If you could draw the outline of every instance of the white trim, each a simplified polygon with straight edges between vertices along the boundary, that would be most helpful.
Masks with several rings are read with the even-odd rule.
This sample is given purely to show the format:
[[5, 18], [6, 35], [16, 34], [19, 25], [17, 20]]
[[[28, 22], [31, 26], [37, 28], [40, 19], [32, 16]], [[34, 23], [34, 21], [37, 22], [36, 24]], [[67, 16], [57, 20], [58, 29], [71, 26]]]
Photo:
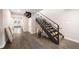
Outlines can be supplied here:
[[71, 38], [69, 37], [64, 37], [65, 39], [73, 41], [77, 43], [79, 43], [79, 41]]

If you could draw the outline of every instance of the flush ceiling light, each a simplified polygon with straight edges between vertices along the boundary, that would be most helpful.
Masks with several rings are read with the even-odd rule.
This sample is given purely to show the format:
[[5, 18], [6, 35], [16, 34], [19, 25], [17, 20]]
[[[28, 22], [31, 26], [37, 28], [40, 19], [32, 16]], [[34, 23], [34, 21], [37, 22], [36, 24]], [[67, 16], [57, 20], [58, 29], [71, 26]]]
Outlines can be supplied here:
[[31, 12], [25, 12], [24, 15], [29, 18], [31, 17]]

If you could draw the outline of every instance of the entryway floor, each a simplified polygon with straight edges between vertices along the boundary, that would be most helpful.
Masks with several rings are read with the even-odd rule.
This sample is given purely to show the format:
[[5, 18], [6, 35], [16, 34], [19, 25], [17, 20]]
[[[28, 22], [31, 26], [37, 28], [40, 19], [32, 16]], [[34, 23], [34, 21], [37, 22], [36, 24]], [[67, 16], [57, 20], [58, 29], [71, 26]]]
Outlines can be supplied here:
[[52, 42], [48, 39], [44, 38], [38, 38], [36, 34], [31, 34], [27, 32], [24, 33], [19, 34], [15, 34], [14, 36], [14, 39], [12, 43], [6, 44], [7, 45], [3, 48], [6, 49], [79, 49], [79, 43], [74, 42], [64, 39], [62, 39], [59, 45], [57, 45]]

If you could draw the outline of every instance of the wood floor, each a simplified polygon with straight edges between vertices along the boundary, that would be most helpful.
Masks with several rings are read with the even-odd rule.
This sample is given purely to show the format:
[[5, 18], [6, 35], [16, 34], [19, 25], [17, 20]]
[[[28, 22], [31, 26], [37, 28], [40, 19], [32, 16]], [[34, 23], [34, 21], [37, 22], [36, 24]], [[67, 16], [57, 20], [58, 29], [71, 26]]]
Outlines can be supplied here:
[[73, 41], [65, 40], [66, 39], [61, 40], [60, 44], [58, 45], [55, 44], [48, 39], [44, 38], [38, 38], [36, 34], [33, 34], [33, 35], [27, 32], [26, 33], [16, 34], [14, 35], [14, 39], [12, 43], [6, 44], [7, 45], [3, 48], [6, 49], [79, 49], [79, 43], [71, 42]]

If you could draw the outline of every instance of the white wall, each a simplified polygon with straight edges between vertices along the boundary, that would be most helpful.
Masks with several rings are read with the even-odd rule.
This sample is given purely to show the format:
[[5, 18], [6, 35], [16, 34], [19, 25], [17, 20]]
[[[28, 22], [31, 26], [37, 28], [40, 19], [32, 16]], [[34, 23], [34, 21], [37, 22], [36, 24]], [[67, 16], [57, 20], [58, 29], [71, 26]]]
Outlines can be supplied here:
[[0, 8], [0, 47], [1, 49], [4, 45], [4, 41], [3, 34], [3, 16], [2, 12], [3, 12]]
[[78, 37], [79, 33], [79, 10], [55, 10], [49, 9], [51, 10], [44, 10], [40, 12], [42, 13], [54, 21], [59, 24], [62, 29], [60, 29], [60, 32], [63, 33], [67, 40], [68, 39], [74, 41], [79, 42], [79, 35]]
[[6, 43], [4, 30], [5, 27], [11, 26], [12, 23], [10, 22], [11, 20], [11, 15], [9, 10], [8, 9], [4, 9], [3, 11], [2, 9], [2, 18], [3, 22], [2, 20], [0, 24], [2, 24], [2, 25], [1, 29], [3, 27], [2, 33], [3, 33], [2, 37], [4, 38], [0, 41], [1, 45], [0, 43], [0, 48], [3, 48], [4, 47]]
[[10, 11], [8, 9], [4, 9], [3, 12], [3, 22], [4, 28], [10, 26], [12, 26], [12, 22], [11, 15]]
[[6, 40], [5, 39], [4, 28], [8, 26], [9, 25], [10, 25], [8, 20], [10, 20], [10, 15], [9, 10], [5, 9], [4, 10], [0, 10], [0, 30], [1, 28], [0, 33], [0, 48], [3, 48], [5, 46], [6, 42], [5, 43]]
[[33, 34], [37, 32], [37, 27], [36, 18], [37, 14], [34, 14], [31, 18], [27, 19], [29, 20], [29, 31], [32, 35]]

